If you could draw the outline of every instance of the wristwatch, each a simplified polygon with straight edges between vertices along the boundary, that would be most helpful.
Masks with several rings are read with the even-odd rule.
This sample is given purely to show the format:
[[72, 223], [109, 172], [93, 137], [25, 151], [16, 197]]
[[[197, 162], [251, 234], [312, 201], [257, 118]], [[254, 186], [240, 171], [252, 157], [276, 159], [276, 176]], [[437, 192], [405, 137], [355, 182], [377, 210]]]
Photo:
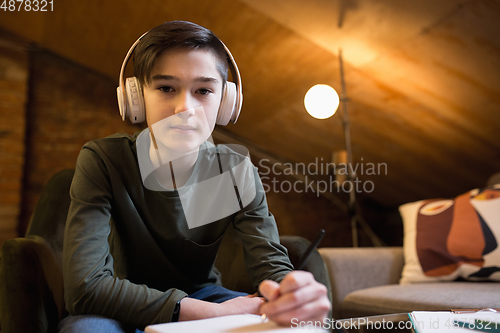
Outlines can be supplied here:
[[175, 304], [174, 309], [172, 315], [171, 322], [178, 322], [179, 318], [180, 311], [181, 305], [180, 306], [181, 300], [180, 300]]

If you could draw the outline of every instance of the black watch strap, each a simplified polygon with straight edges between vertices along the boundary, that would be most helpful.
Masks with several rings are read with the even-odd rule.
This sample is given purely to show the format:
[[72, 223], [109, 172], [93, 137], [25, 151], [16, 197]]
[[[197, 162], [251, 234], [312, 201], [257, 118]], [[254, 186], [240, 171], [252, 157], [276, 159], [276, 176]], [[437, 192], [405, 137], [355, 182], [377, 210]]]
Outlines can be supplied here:
[[178, 322], [179, 318], [180, 311], [181, 305], [180, 306], [181, 300], [180, 300], [175, 304], [174, 309], [172, 315], [171, 322]]

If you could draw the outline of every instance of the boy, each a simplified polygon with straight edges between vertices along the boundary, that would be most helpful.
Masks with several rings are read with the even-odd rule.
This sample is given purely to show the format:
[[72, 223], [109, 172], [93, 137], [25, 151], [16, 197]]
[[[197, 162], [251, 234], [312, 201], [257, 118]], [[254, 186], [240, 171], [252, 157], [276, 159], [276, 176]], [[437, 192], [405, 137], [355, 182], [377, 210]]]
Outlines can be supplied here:
[[[310, 273], [293, 270], [285, 250], [280, 244], [274, 219], [268, 211], [264, 192], [256, 170], [247, 157], [226, 147], [216, 147], [208, 140], [220, 114], [220, 106], [227, 92], [228, 55], [223, 45], [211, 31], [190, 22], [173, 21], [160, 25], [143, 36], [133, 52], [139, 102], [144, 107], [148, 128], [133, 136], [120, 134], [86, 143], [79, 156], [71, 189], [72, 201], [65, 230], [63, 267], [66, 306], [70, 314], [59, 326], [60, 332], [126, 332], [141, 329], [150, 324], [180, 320], [189, 320], [244, 313], [263, 314], [283, 325], [290, 325], [292, 319], [305, 320], [323, 320], [330, 308], [325, 287], [314, 280]], [[213, 265], [220, 241], [229, 223], [233, 224], [244, 244], [246, 264], [254, 282], [260, 283], [259, 290], [264, 298], [223, 289]]]

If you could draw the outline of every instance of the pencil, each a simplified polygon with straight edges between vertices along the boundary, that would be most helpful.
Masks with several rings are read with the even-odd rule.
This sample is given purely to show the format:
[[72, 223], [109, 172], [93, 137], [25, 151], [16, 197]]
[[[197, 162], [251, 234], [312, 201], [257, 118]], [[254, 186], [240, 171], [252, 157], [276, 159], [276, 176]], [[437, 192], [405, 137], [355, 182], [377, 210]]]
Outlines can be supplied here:
[[296, 270], [301, 270], [312, 252], [319, 244], [323, 238], [325, 234], [325, 230], [321, 229], [316, 238], [314, 242], [312, 242], [305, 252], [298, 265], [297, 266]]

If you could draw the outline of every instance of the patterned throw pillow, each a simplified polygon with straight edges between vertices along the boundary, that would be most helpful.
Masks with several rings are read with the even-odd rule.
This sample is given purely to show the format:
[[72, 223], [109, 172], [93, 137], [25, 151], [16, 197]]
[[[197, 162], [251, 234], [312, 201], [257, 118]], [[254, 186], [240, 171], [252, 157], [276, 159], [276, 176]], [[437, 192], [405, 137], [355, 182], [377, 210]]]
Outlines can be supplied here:
[[404, 253], [405, 263], [400, 283], [404, 284], [420, 282], [451, 281], [461, 278], [472, 281], [491, 280], [500, 281], [500, 203], [500, 183], [491, 187], [469, 191], [453, 199], [438, 199], [424, 200], [403, 205], [399, 208], [403, 219], [404, 227]]

